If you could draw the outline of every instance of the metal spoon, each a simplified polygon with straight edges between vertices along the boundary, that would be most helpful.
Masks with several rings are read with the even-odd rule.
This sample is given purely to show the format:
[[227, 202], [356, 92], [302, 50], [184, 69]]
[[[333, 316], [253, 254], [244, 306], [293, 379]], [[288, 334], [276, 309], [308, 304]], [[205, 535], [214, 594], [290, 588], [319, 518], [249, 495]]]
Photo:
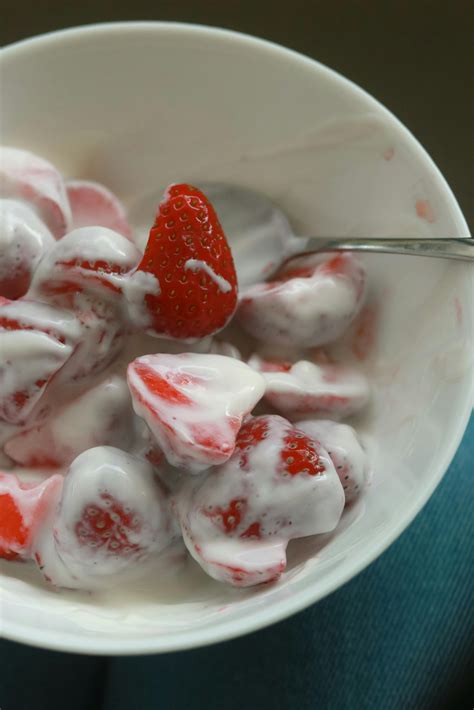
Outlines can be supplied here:
[[241, 285], [254, 283], [269, 275], [285, 261], [296, 256], [327, 251], [355, 251], [369, 253], [402, 254], [450, 259], [474, 262], [474, 238], [409, 238], [403, 237], [377, 238], [367, 237], [363, 238], [299, 237], [294, 235], [288, 220], [281, 210], [262, 194], [239, 186], [220, 183], [199, 184], [214, 205], [231, 245]]
[[[287, 217], [270, 199], [258, 192], [238, 186], [224, 183], [198, 183], [199, 186], [209, 198], [215, 207], [231, 246], [241, 287], [264, 280], [279, 268], [282, 263], [295, 256], [328, 251], [355, 251], [369, 253], [403, 254], [453, 259], [474, 262], [474, 238], [454, 238], [442, 239], [394, 237], [386, 238], [355, 238], [305, 237], [295, 236]], [[137, 226], [136, 237], [139, 244], [144, 248], [148, 235], [150, 222], [155, 212], [160, 193], [154, 191], [135, 200], [130, 207], [130, 219]]]

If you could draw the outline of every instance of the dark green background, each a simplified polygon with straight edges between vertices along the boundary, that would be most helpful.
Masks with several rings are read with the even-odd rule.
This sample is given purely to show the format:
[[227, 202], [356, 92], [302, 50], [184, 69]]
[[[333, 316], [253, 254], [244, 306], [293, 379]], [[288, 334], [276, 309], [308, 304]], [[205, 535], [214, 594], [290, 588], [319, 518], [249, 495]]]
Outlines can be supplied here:
[[16, 0], [0, 0], [0, 43], [5, 44], [40, 33], [87, 23], [123, 20], [170, 20], [214, 25], [241, 31], [266, 38], [313, 57], [337, 70], [370, 92], [398, 116], [427, 149], [449, 182], [472, 229], [474, 222], [473, 200], [474, 114], [473, 89], [473, 0], [290, 0], [284, 3], [279, 0], [137, 0], [85, 0], [73, 3], [62, 0], [37, 0], [27, 5]]

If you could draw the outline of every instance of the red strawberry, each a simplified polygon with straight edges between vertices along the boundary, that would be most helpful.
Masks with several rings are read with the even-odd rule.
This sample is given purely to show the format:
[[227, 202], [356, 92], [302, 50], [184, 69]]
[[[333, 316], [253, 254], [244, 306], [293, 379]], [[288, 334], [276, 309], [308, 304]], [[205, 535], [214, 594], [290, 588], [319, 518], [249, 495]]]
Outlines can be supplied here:
[[57, 586], [92, 589], [111, 584], [111, 577], [122, 573], [139, 574], [141, 563], [152, 554], [156, 554], [169, 544], [174, 534], [163, 490], [148, 463], [114, 447], [101, 446], [85, 451], [73, 461], [66, 476], [60, 504], [50, 530], [37, 540], [35, 547], [44, 574]]
[[47, 228], [33, 211], [26, 205], [14, 200], [0, 200], [0, 295], [12, 299], [16, 299], [24, 295], [29, 287], [33, 273], [44, 253], [55, 244], [55, 240]]
[[352, 502], [362, 491], [367, 481], [369, 465], [367, 455], [359, 442], [355, 430], [350, 426], [327, 420], [308, 420], [298, 423], [299, 428], [314, 439], [318, 440], [324, 446], [332, 460], [344, 490], [346, 503]]
[[330, 258], [321, 255], [305, 256], [288, 265], [269, 282], [249, 286], [240, 295], [238, 318], [245, 329], [258, 340], [271, 344], [309, 348], [331, 343], [342, 335], [356, 316], [362, 304], [365, 288], [365, 272], [360, 263], [349, 253]]
[[38, 484], [23, 484], [14, 474], [0, 473], [0, 556], [8, 559], [25, 558], [29, 556], [31, 544], [35, 533], [52, 506], [56, 505], [63, 480], [62, 476], [55, 475]]
[[[116, 375], [112, 375], [63, 406], [56, 406], [50, 417], [45, 421], [10, 438], [4, 446], [5, 453], [18, 464], [29, 467], [52, 467], [67, 466], [82, 452], [97, 445], [118, 445], [125, 449], [131, 444], [133, 425], [133, 413], [130, 406], [130, 396], [124, 379]], [[81, 421], [81, 427], [77, 426], [77, 421]]]
[[297, 420], [310, 415], [326, 416], [335, 419], [340, 419], [355, 413], [367, 404], [369, 397], [369, 386], [366, 376], [349, 367], [331, 364], [319, 365], [313, 362], [302, 360], [293, 365], [285, 363], [280, 367], [276, 364], [269, 367], [267, 362], [254, 355], [249, 360], [249, 365], [261, 373], [266, 381], [265, 397], [270, 404], [287, 416]]
[[249, 419], [240, 429], [233, 455], [226, 463], [213, 469], [197, 483], [187, 484], [177, 496], [175, 505], [186, 545], [193, 556], [209, 575], [238, 586], [247, 586], [277, 578], [286, 566], [285, 550], [289, 539], [331, 531], [339, 520], [344, 504], [343, 489], [327, 452], [315, 441], [279, 416], [262, 416]]
[[159, 447], [171, 464], [195, 472], [226, 461], [233, 452], [236, 436], [244, 416], [250, 412], [263, 394], [263, 378], [242, 362], [235, 359], [219, 355], [186, 353], [178, 355], [167, 354], [147, 355], [138, 358], [129, 365], [127, 375], [135, 412], [142, 417], [150, 429]]
[[159, 280], [160, 294], [146, 294], [145, 303], [152, 320], [151, 330], [157, 334], [179, 339], [200, 339], [221, 329], [227, 324], [235, 311], [237, 300], [237, 277], [230, 249], [214, 209], [200, 189], [184, 184], [170, 186], [166, 192], [151, 230], [143, 258], [137, 270], [150, 273]]
[[131, 229], [128, 223], [125, 210], [117, 197], [103, 185], [90, 181], [78, 180], [67, 181], [66, 188], [72, 212], [73, 229], [91, 226], [100, 226], [109, 228], [121, 234], [128, 239], [131, 239]]
[[76, 298], [78, 294], [91, 295], [100, 299], [109, 299], [121, 306], [119, 298], [125, 284], [125, 276], [140, 260], [140, 252], [130, 241], [118, 233], [104, 227], [83, 227], [69, 233], [55, 245], [41, 262], [35, 274], [31, 288], [30, 295], [79, 310], [83, 307], [83, 300]]
[[12, 423], [24, 423], [30, 415], [55, 376], [72, 356], [80, 336], [80, 326], [76, 318], [69, 312], [51, 308], [44, 304], [21, 300], [11, 301], [0, 299], [0, 419]]
[[28, 202], [30, 206], [34, 208], [55, 237], [59, 239], [70, 229], [71, 219], [71, 212], [64, 185], [61, 175], [51, 163], [29, 152], [12, 148], [0, 148], [0, 192], [5, 196]]

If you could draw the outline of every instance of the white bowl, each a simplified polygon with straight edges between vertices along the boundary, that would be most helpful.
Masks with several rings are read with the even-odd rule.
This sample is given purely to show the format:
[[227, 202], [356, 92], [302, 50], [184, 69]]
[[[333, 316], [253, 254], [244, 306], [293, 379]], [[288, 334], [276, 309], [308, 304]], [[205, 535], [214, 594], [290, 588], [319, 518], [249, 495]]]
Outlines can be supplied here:
[[[103, 181], [130, 204], [148, 191], [173, 181], [226, 180], [259, 189], [281, 204], [299, 233], [336, 235], [409, 233], [436, 236], [468, 235], [467, 226], [452, 193], [430, 158], [408, 131], [386, 109], [352, 83], [318, 63], [279, 46], [231, 32], [204, 27], [155, 23], [86, 26], [25, 41], [3, 49], [0, 68], [2, 89], [1, 142], [28, 148], [50, 159], [68, 174]], [[228, 639], [275, 622], [303, 608], [339, 587], [376, 558], [406, 527], [428, 499], [450, 463], [463, 434], [472, 405], [473, 361], [472, 344], [472, 270], [465, 265], [419, 258], [367, 256], [372, 294], [381, 306], [378, 339], [367, 364], [374, 384], [373, 406], [359, 425], [371, 443], [374, 477], [362, 502], [345, 517], [334, 535], [304, 539], [291, 548], [289, 569], [279, 584], [255, 590], [233, 590], [205, 578], [190, 562], [175, 578], [160, 574], [129, 594], [114, 592], [100, 596], [54, 591], [43, 585], [29, 565], [1, 563], [0, 623], [5, 637], [44, 647], [86, 653], [126, 654], [171, 651]]]

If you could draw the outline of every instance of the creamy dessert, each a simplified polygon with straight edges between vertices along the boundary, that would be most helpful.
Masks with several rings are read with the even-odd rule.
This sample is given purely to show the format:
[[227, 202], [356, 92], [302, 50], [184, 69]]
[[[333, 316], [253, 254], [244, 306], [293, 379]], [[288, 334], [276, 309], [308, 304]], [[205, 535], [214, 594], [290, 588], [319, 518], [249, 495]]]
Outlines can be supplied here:
[[[327, 360], [314, 350], [338, 340], [358, 315], [366, 289], [364, 267], [351, 255], [310, 256], [283, 265], [269, 281], [240, 289], [231, 249], [213, 206], [198, 188], [185, 184], [170, 185], [161, 200], [143, 253], [119, 199], [102, 185], [84, 180], [66, 180], [49, 162], [21, 149], [5, 148], [0, 151], [0, 451], [0, 557], [35, 564], [47, 582], [57, 587], [95, 591], [145, 574], [179, 539], [199, 566], [214, 579], [239, 587], [274, 582], [285, 572], [288, 541], [335, 530], [343, 512], [363, 491], [368, 471], [367, 456], [353, 428], [339, 421], [365, 408], [370, 396], [368, 379], [349, 364]], [[243, 359], [239, 347], [243, 338], [251, 355]], [[34, 480], [24, 477], [24, 466], [38, 473]]]

